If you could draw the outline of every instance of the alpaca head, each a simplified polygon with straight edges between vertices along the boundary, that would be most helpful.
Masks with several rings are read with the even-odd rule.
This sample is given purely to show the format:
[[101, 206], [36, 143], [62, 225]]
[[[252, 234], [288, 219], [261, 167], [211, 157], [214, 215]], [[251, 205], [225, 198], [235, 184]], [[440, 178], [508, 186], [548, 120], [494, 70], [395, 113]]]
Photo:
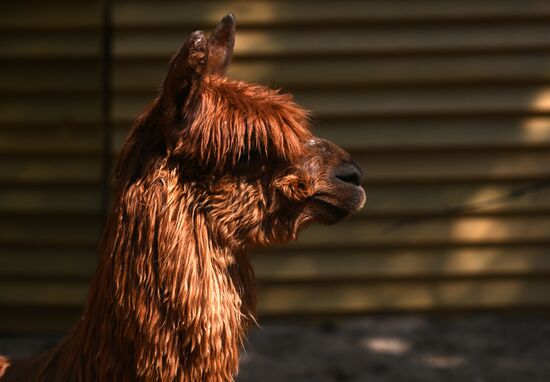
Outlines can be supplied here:
[[[329, 141], [313, 136], [309, 128], [307, 113], [295, 103], [290, 95], [258, 85], [229, 79], [224, 74], [231, 60], [235, 34], [235, 18], [229, 13], [218, 25], [208, 38], [200, 31], [193, 32], [172, 59], [159, 96], [138, 121], [133, 134], [142, 134], [135, 142], [142, 141], [146, 147], [134, 152], [133, 162], [139, 163], [129, 178], [135, 177], [153, 166], [156, 158], [175, 169], [182, 186], [194, 188], [194, 193], [202, 195], [198, 207], [208, 216], [212, 234], [225, 243], [240, 248], [266, 245], [293, 239], [300, 230], [312, 222], [332, 224], [363, 207], [366, 197], [361, 185], [362, 173], [347, 152]], [[120, 166], [125, 166], [125, 155], [124, 151]]]

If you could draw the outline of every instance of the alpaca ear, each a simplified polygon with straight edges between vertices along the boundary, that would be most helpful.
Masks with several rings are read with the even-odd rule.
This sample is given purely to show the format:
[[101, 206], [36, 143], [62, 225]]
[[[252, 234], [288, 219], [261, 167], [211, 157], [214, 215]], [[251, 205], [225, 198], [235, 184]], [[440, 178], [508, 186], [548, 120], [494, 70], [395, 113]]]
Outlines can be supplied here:
[[187, 107], [197, 95], [201, 84], [203, 75], [206, 71], [208, 59], [208, 42], [205, 35], [202, 31], [194, 31], [170, 61], [168, 72], [164, 81], [161, 93], [161, 100], [165, 111], [176, 114]]
[[208, 39], [208, 46], [209, 52], [207, 69], [208, 73], [219, 74], [224, 74], [231, 61], [235, 39], [236, 23], [235, 16], [231, 13], [229, 13], [220, 21]]

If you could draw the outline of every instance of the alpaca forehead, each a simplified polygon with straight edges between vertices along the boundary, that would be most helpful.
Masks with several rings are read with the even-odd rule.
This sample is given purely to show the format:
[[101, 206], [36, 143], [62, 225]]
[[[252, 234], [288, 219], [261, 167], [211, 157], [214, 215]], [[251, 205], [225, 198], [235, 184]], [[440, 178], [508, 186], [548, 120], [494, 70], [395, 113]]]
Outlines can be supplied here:
[[217, 120], [218, 124], [226, 125], [237, 122], [245, 123], [252, 127], [259, 122], [266, 125], [281, 125], [284, 131], [284, 124], [291, 124], [293, 132], [310, 136], [310, 129], [308, 112], [295, 102], [291, 94], [277, 91], [258, 84], [252, 84], [240, 81], [217, 77], [210, 77], [206, 84], [203, 94], [200, 119]]
[[225, 77], [210, 75], [206, 81], [206, 85], [207, 92], [211, 92], [210, 96], [215, 98], [233, 108], [244, 109], [249, 112], [254, 112], [255, 109], [275, 112], [284, 113], [289, 109], [297, 109], [302, 112], [299, 114], [307, 115], [306, 111], [294, 102], [291, 94], [281, 92], [278, 90], [269, 88], [263, 85], [236, 80]]
[[210, 132], [217, 127], [216, 135], [224, 138], [233, 137], [232, 145], [234, 149], [242, 149], [241, 144], [245, 144], [249, 148], [255, 145], [269, 150], [275, 146], [280, 153], [290, 150], [296, 150], [312, 137], [310, 130], [308, 115], [307, 111], [294, 102], [292, 95], [274, 90], [261, 85], [253, 84], [217, 76], [209, 76], [206, 82], [199, 111], [194, 124], [202, 126], [197, 130], [204, 134], [205, 124]]

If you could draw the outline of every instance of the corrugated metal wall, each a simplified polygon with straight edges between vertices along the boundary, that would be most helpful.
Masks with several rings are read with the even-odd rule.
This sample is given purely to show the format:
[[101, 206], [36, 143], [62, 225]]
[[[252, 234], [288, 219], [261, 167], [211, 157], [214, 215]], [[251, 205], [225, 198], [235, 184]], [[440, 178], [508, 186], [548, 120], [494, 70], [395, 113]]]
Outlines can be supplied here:
[[[315, 132], [344, 146], [354, 154], [366, 172], [367, 207], [359, 216], [332, 227], [314, 226], [304, 232], [298, 242], [254, 257], [261, 286], [259, 309], [263, 314], [305, 314], [411, 310], [535, 307], [550, 305], [550, 191], [544, 187], [550, 183], [550, 2], [541, 0], [439, 1], [310, 1], [153, 1], [117, 1], [114, 7], [114, 103], [115, 147], [119, 149], [131, 122], [154, 93], [165, 72], [168, 59], [193, 29], [210, 29], [229, 9], [237, 14], [238, 32], [232, 76], [290, 89], [301, 103], [315, 112]], [[101, 217], [101, 156], [99, 80], [100, 12], [97, 2], [1, 4], [0, 84], [0, 330], [65, 329], [78, 314], [93, 267]]]

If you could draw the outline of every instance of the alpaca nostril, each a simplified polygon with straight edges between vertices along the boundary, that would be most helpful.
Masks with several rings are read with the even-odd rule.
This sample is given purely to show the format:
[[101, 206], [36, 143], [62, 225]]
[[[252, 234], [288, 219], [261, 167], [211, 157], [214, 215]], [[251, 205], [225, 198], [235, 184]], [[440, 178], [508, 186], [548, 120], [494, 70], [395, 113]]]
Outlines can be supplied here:
[[353, 184], [357, 186], [360, 186], [362, 182], [362, 173], [360, 169], [354, 165], [350, 164], [341, 167], [337, 169], [334, 175], [336, 178], [344, 182]]

